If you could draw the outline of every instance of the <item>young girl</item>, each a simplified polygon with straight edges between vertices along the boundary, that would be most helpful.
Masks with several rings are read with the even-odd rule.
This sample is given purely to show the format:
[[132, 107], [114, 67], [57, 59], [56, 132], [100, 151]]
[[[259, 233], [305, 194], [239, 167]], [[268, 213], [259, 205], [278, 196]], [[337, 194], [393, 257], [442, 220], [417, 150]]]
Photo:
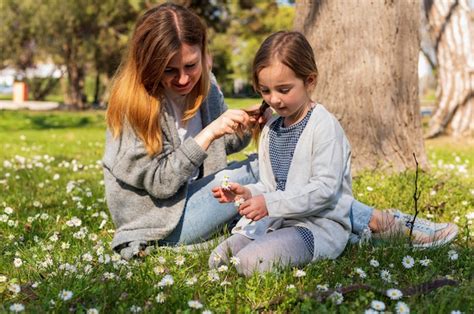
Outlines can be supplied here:
[[303, 35], [297, 32], [277, 32], [266, 39], [256, 54], [253, 66], [254, 87], [279, 116], [269, 121], [262, 130], [259, 143], [259, 182], [243, 186], [232, 182], [226, 188], [218, 187], [213, 189], [214, 196], [221, 202], [236, 202], [242, 218], [232, 231], [233, 235], [222, 243], [212, 252], [209, 262], [212, 268], [229, 261], [229, 253], [240, 260], [237, 266], [239, 272], [248, 276], [254, 271], [270, 271], [276, 264], [283, 265], [300, 266], [319, 259], [338, 257], [346, 246], [351, 230], [349, 214], [353, 198], [351, 188], [351, 153], [348, 141], [337, 119], [321, 105], [312, 101], [310, 95], [316, 84], [318, 73], [312, 48]]

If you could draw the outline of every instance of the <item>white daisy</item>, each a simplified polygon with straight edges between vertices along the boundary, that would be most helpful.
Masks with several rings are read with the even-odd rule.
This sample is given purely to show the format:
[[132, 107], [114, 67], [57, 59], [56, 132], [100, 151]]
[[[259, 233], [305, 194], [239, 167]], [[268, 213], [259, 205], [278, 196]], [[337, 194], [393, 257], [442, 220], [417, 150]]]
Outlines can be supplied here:
[[155, 298], [156, 302], [159, 303], [164, 303], [166, 299], [166, 297], [164, 293], [162, 292], [160, 292], [160, 294], [159, 292]]
[[318, 291], [324, 292], [328, 291], [328, 285], [326, 284], [322, 285], [318, 284], [316, 287]]
[[378, 314], [379, 312], [375, 310], [374, 310], [371, 308], [367, 309], [366, 309], [364, 313], [367, 314]]
[[134, 305], [132, 305], [130, 309], [131, 312], [134, 313], [138, 313], [142, 311], [142, 308], [138, 306]]
[[157, 265], [159, 266], [155, 266], [153, 269], [154, 273], [158, 275], [162, 274], [166, 271], [165, 267], [161, 266], [163, 265]]
[[94, 308], [89, 308], [91, 309], [88, 309], [86, 313], [89, 314], [99, 314], [99, 311], [98, 310]]
[[175, 260], [175, 264], [178, 266], [180, 266], [184, 265], [185, 259], [185, 257], [181, 255], [177, 256]]
[[384, 269], [380, 272], [381, 279], [385, 281], [386, 282], [391, 282], [391, 275], [389, 271]]
[[10, 207], [6, 207], [4, 211], [7, 215], [9, 215], [13, 213], [13, 209]]
[[63, 290], [59, 293], [58, 297], [63, 300], [66, 301], [71, 299], [73, 295], [73, 292], [67, 290]]
[[392, 300], [399, 300], [403, 295], [403, 294], [400, 290], [396, 289], [389, 289], [386, 291], [386, 295]]
[[22, 304], [18, 303], [15, 303], [13, 304], [9, 307], [9, 310], [12, 312], [18, 313], [21, 312], [25, 310], [25, 306]]
[[186, 285], [190, 286], [194, 285], [197, 281], [197, 277], [195, 276], [194, 276], [190, 278], [186, 281]]
[[217, 271], [213, 269], [208, 272], [208, 280], [212, 282], [217, 281], [220, 279], [219, 275]]
[[189, 301], [188, 302], [188, 306], [191, 308], [195, 309], [199, 309], [203, 307], [203, 305], [197, 300], [191, 300]]
[[448, 251], [448, 256], [450, 260], [454, 261], [458, 259], [458, 254], [455, 250], [452, 250]]
[[160, 255], [157, 259], [160, 264], [165, 264], [166, 260], [165, 257], [161, 256]]
[[344, 299], [343, 295], [339, 292], [335, 291], [329, 297], [329, 298], [333, 303], [338, 305], [342, 303]]
[[294, 284], [290, 284], [286, 286], [286, 290], [292, 290], [296, 289], [295, 285]]
[[298, 277], [298, 278], [306, 276], [306, 272], [302, 270], [297, 269], [294, 273], [294, 277]]
[[12, 283], [8, 286], [8, 290], [15, 294], [18, 294], [21, 290], [21, 289], [20, 285], [13, 283]]
[[403, 302], [399, 301], [398, 303], [397, 301], [396, 307], [395, 309], [397, 314], [406, 314], [410, 313], [410, 310], [407, 304]]
[[379, 267], [379, 265], [380, 265], [378, 261], [374, 259], [371, 259], [369, 263], [370, 263], [371, 266], [375, 267]]
[[208, 310], [205, 310], [201, 313], [204, 314], [212, 314], [212, 311]]
[[409, 269], [413, 267], [415, 263], [414, 258], [408, 255], [402, 259], [402, 265], [407, 269]]
[[429, 259], [425, 257], [425, 258], [419, 261], [419, 263], [423, 266], [427, 267], [432, 262], [431, 259]]
[[359, 275], [360, 279], [361, 277], [362, 279], [367, 277], [366, 273], [360, 268], [355, 268], [355, 272]]
[[170, 275], [165, 275], [159, 283], [158, 285], [161, 287], [170, 286], [174, 284], [174, 280], [172, 276]]
[[230, 259], [230, 263], [235, 266], [240, 264], [240, 259], [238, 257], [234, 256], [233, 255]]
[[385, 310], [385, 305], [382, 301], [374, 300], [371, 302], [371, 306], [374, 310], [381, 311]]
[[18, 268], [22, 266], [23, 262], [20, 258], [15, 258], [13, 263], [16, 268]]
[[224, 272], [228, 270], [228, 266], [226, 265], [222, 265], [220, 266], [219, 266], [217, 270], [219, 271], [217, 272]]

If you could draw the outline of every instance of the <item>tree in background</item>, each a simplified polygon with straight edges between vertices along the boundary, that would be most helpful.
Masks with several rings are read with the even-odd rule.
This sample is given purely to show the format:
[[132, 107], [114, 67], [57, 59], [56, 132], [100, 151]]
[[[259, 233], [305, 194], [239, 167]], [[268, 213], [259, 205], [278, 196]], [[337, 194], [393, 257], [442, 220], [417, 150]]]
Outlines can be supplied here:
[[53, 72], [46, 79], [27, 78], [27, 70], [35, 67], [38, 61], [49, 59], [38, 45], [37, 37], [41, 36], [41, 30], [38, 24], [39, 22], [36, 16], [37, 6], [36, 2], [25, 0], [25, 1], [3, 0], [0, 6], [0, 19], [2, 22], [0, 29], [0, 69], [10, 66], [17, 70], [17, 74], [15, 79], [18, 81], [26, 81], [29, 87], [30, 92], [34, 99], [43, 100], [45, 96], [55, 88], [60, 79], [52, 77]]
[[108, 1], [80, 0], [70, 1], [50, 0], [39, 5], [37, 15], [42, 24], [43, 35], [38, 40], [45, 51], [55, 57], [56, 63], [66, 66], [68, 85], [65, 102], [77, 109], [83, 109], [87, 106], [87, 102], [84, 87], [87, 70], [95, 67], [96, 74], [112, 72], [110, 68], [115, 68], [119, 63], [121, 50], [125, 47], [130, 27], [135, 20], [136, 12], [127, 0]]
[[417, 68], [419, 52], [419, 6], [416, 2], [406, 1], [363, 1], [323, 0], [315, 1], [301, 0], [296, 2], [296, 12], [295, 25], [296, 29], [303, 31], [313, 46], [320, 74], [317, 87], [314, 93], [315, 98], [330, 109], [337, 116], [347, 133], [352, 145], [354, 172], [365, 169], [391, 168], [398, 171], [414, 166], [412, 152], [416, 153], [417, 158], [421, 165], [426, 166], [426, 159], [421, 126], [418, 93], [418, 83]]
[[[107, 78], [114, 72], [120, 61], [120, 56], [127, 43], [129, 32], [136, 18], [137, 12], [130, 4], [128, 0], [106, 1], [86, 0], [65, 1], [55, 0], [36, 1], [32, 0], [15, 1], [11, 0], [4, 0], [0, 15], [6, 26], [0, 29], [0, 46], [2, 53], [1, 64], [13, 66], [20, 71], [33, 66], [38, 62], [52, 62], [66, 69], [67, 87], [65, 93], [65, 103], [76, 109], [84, 109], [87, 105], [84, 87], [86, 75], [88, 71], [96, 74], [96, 86], [98, 90], [101, 73]], [[96, 101], [100, 97], [96, 91]]]
[[444, 133], [450, 133], [455, 136], [470, 135], [474, 134], [474, 23], [472, 10], [466, 0], [424, 0], [424, 8], [435, 53], [437, 59], [430, 62], [437, 67], [437, 91], [438, 107], [430, 121], [428, 137], [435, 137]]

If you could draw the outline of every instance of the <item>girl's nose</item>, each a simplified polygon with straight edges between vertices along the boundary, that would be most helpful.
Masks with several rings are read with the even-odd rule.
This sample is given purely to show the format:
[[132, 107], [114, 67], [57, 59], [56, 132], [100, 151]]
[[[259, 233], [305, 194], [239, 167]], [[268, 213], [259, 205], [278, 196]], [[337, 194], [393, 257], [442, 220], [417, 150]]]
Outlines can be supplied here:
[[270, 96], [270, 100], [271, 104], [279, 104], [280, 102], [280, 98], [274, 93], [273, 92]]

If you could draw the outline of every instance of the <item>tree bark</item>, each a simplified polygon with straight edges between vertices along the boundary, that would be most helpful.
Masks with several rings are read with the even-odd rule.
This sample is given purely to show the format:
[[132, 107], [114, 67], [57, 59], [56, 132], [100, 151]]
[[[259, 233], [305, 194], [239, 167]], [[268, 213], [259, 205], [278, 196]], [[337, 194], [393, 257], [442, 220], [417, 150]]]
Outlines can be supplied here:
[[351, 143], [354, 174], [363, 169], [379, 169], [401, 171], [414, 167], [413, 153], [415, 153], [422, 168], [428, 166], [423, 141], [418, 93], [419, 19], [419, 5], [414, 1], [368, 1], [322, 0], [316, 1], [296, 0], [295, 28], [305, 34], [313, 46], [319, 71], [318, 85], [313, 95], [314, 99], [326, 106], [340, 121]]
[[67, 105], [70, 105], [73, 109], [80, 110], [85, 109], [87, 105], [86, 96], [84, 93], [85, 71], [85, 67], [78, 58], [76, 48], [73, 44], [66, 44], [63, 48], [63, 54], [67, 71], [68, 84], [67, 93]]
[[474, 28], [474, 16], [470, 9], [466, 0], [424, 0], [425, 10], [430, 28], [430, 34], [434, 44], [438, 66], [437, 81], [438, 79], [437, 91], [438, 107], [430, 121], [429, 131], [427, 137], [435, 137], [444, 133], [452, 134], [453, 136], [472, 135], [474, 131]]

